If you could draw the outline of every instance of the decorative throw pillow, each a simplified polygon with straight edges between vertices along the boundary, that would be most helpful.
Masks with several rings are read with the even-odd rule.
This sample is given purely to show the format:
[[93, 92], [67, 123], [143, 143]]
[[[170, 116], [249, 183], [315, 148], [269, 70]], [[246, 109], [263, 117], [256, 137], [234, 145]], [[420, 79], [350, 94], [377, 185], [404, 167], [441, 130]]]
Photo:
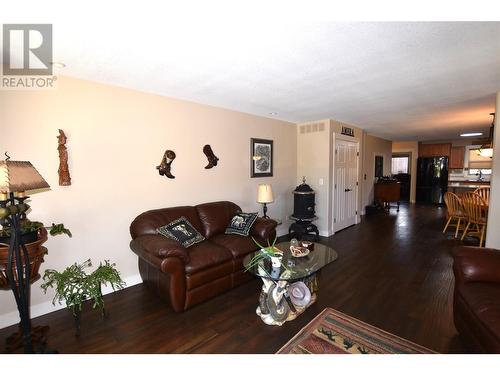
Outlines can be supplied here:
[[224, 234], [235, 234], [244, 236], [248, 236], [251, 228], [257, 218], [258, 213], [238, 213], [233, 216]]
[[200, 234], [191, 224], [186, 217], [182, 216], [166, 225], [161, 227], [156, 230], [159, 234], [161, 234], [168, 238], [175, 240], [182, 244], [183, 247], [187, 248], [192, 245], [200, 242], [206, 239]]

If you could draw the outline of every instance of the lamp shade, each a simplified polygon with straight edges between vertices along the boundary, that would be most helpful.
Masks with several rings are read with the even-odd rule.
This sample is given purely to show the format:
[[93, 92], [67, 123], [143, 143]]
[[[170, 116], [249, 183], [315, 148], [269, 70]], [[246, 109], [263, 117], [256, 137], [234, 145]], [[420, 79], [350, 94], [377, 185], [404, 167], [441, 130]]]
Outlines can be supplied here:
[[259, 184], [258, 188], [257, 201], [259, 203], [270, 203], [274, 201], [273, 195], [272, 188], [270, 184]]
[[0, 192], [6, 193], [13, 192], [23, 192], [27, 190], [30, 190], [46, 188], [50, 188], [50, 186], [33, 166], [29, 161], [16, 161], [4, 160], [0, 162]]

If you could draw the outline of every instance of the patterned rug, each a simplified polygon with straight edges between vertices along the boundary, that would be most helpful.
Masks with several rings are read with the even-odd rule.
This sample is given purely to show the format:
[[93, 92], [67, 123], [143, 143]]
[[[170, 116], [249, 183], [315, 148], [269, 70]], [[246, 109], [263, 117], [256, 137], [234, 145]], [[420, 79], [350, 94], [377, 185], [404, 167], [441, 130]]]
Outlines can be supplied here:
[[326, 308], [303, 328], [286, 344], [276, 353], [281, 354], [401, 354], [412, 354], [435, 353], [435, 352], [358, 320], [330, 308]]

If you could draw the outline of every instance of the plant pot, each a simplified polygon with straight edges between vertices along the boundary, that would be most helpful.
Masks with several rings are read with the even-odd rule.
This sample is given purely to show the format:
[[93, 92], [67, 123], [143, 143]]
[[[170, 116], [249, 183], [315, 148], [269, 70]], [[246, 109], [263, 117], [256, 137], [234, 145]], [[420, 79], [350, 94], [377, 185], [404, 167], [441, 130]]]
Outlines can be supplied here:
[[[28, 232], [21, 235], [21, 239], [22, 243], [27, 244], [33, 243], [33, 242], [37, 241], [39, 236], [39, 232], [37, 231], [30, 231], [32, 232]], [[0, 236], [0, 244], [4, 244], [8, 246], [9, 246], [11, 240], [11, 236]]]
[[275, 268], [279, 268], [281, 267], [283, 255], [281, 254], [277, 255], [274, 255], [270, 257], [271, 259], [272, 267]]
[[[44, 228], [37, 232], [32, 232], [37, 236], [34, 241], [25, 244], [29, 257], [30, 265], [29, 263], [30, 271], [30, 283], [34, 282], [40, 278], [39, 269], [47, 250], [47, 249], [41, 245], [47, 240], [47, 232]], [[4, 243], [0, 243], [0, 289], [8, 289], [10, 288], [7, 275], [8, 263], [8, 257], [9, 245]], [[12, 261], [13, 270], [16, 268], [16, 259], [14, 254]], [[21, 261], [24, 269], [25, 265], [24, 256], [23, 255]], [[15, 278], [18, 272], [14, 272], [14, 276]], [[8, 241], [10, 244], [10, 236]]]

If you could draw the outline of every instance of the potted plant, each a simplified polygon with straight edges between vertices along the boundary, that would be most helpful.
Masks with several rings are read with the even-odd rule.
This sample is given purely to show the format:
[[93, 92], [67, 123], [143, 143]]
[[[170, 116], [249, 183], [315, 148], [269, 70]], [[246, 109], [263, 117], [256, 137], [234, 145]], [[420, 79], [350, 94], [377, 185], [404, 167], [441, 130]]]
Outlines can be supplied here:
[[119, 271], [114, 267], [117, 265], [106, 260], [100, 263], [98, 268], [90, 274], [85, 273], [85, 269], [92, 266], [91, 260], [89, 259], [81, 264], [76, 263], [68, 267], [62, 272], [50, 269], [45, 271], [41, 287], [46, 294], [48, 288], [55, 288], [56, 292], [53, 301], [53, 305], [57, 301], [61, 304], [63, 300], [69, 310], [71, 310], [75, 320], [76, 330], [76, 335], [80, 336], [80, 318], [83, 302], [87, 300], [92, 301], [92, 308], [100, 307], [103, 317], [105, 314], [104, 305], [104, 301], [101, 288], [102, 284], [106, 285], [109, 283], [114, 290], [122, 289], [126, 284], [121, 278]]
[[255, 254], [245, 267], [247, 271], [268, 257], [271, 261], [273, 268], [277, 268], [281, 267], [282, 263], [281, 263], [283, 256], [283, 251], [274, 246], [277, 239], [276, 237], [271, 245], [268, 241], [268, 246], [264, 246], [262, 245], [252, 237], [253, 241], [260, 247], [260, 251]]
[[[64, 227], [64, 224], [54, 224], [50, 227], [45, 227], [43, 223], [36, 221], [32, 221], [25, 219], [21, 224], [21, 240], [24, 244], [28, 244], [37, 241], [40, 237], [41, 232], [44, 228], [49, 230], [50, 235], [54, 236], [61, 234], [66, 234], [70, 237], [72, 237], [71, 231]], [[11, 227], [6, 225], [0, 229], [0, 243], [4, 244], [9, 245], [11, 237]]]
[[[72, 238], [71, 232], [61, 224], [54, 224], [50, 227], [46, 227], [40, 222], [32, 222], [26, 219], [21, 224], [21, 240], [28, 252], [30, 262], [29, 266], [30, 270], [30, 284], [39, 279], [39, 269], [47, 250], [43, 245], [47, 240], [48, 234], [54, 236], [62, 234], [66, 234]], [[8, 286], [8, 279], [7, 274], [9, 245], [11, 241], [11, 226], [4, 225], [0, 231], [0, 288], [4, 288]]]

